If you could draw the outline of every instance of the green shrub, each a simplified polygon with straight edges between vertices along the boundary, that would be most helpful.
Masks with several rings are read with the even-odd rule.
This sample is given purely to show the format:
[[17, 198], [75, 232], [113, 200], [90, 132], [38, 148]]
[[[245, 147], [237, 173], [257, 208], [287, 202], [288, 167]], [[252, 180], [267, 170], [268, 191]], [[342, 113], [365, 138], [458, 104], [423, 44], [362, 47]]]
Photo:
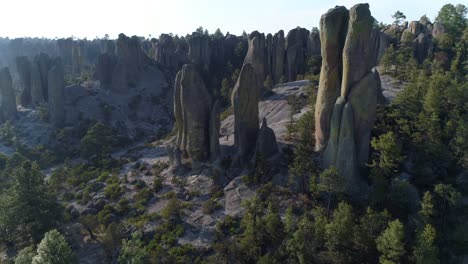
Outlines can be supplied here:
[[155, 177], [153, 181], [153, 191], [156, 193], [160, 191], [163, 187], [163, 178], [156, 176]]
[[116, 210], [119, 214], [124, 215], [128, 213], [130, 209], [130, 203], [128, 199], [127, 198], [123, 198], [119, 200], [116, 205]]
[[123, 191], [123, 189], [120, 185], [119, 183], [112, 183], [105, 188], [104, 191], [106, 197], [112, 199], [110, 200], [115, 200], [122, 195]]

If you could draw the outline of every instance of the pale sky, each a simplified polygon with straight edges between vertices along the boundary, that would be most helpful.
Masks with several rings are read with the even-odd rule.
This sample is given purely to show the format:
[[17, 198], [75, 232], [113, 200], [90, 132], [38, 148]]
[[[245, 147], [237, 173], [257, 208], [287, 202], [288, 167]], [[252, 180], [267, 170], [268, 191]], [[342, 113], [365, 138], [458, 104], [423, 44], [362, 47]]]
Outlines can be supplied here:
[[[318, 26], [320, 16], [329, 9], [337, 5], [343, 5], [348, 8], [361, 1], [347, 0], [192, 0], [34, 0], [0, 0], [0, 37], [46, 37], [50, 38], [71, 36], [92, 39], [97, 36], [102, 37], [106, 34], [115, 39], [119, 33], [148, 37], [150, 33], [154, 38], [163, 33], [170, 33], [182, 35], [193, 32], [197, 27], [202, 26], [211, 33], [220, 28], [223, 33], [241, 34], [243, 30], [249, 32], [256, 30], [267, 33], [274, 33], [281, 29], [287, 31], [298, 26], [304, 27], [310, 30], [313, 26]], [[418, 20], [425, 13], [432, 21], [442, 6], [451, 0], [368, 0], [372, 14], [377, 20], [388, 23], [392, 21], [391, 15], [397, 10], [401, 11], [407, 16], [407, 20]]]

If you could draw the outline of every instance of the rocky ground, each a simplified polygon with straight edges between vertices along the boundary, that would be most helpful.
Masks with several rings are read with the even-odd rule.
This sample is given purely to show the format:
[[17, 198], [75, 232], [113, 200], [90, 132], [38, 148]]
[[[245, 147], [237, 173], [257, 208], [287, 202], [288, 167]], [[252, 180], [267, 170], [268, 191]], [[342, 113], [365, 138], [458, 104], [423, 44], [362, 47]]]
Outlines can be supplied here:
[[[163, 170], [159, 174], [163, 179], [163, 188], [152, 197], [146, 206], [146, 214], [159, 213], [169, 203], [169, 197], [175, 196], [186, 204], [182, 218], [185, 230], [183, 236], [178, 239], [178, 244], [189, 244], [201, 248], [208, 247], [215, 239], [215, 224], [229, 215], [235, 217], [241, 216], [243, 212], [242, 202], [246, 200], [252, 198], [255, 193], [255, 188], [247, 186], [242, 177], [233, 178], [217, 166], [206, 165], [191, 171], [175, 172], [170, 168], [163, 166]], [[166, 151], [166, 145], [170, 144], [171, 139], [163, 139], [150, 144], [140, 143], [114, 153], [112, 158], [128, 160], [120, 169], [118, 176], [121, 181], [124, 192], [123, 196], [133, 202], [135, 194], [140, 190], [136, 183], [143, 184], [152, 190], [154, 177], [152, 169], [168, 163], [168, 157]], [[305, 99], [309, 81], [299, 81], [276, 86], [273, 90], [264, 96], [259, 105], [260, 120], [267, 118], [268, 126], [274, 129], [280, 148], [288, 145], [286, 125], [291, 121], [291, 116], [296, 120], [309, 110], [307, 104], [303, 104], [292, 116], [288, 98], [293, 97]], [[79, 257], [81, 263], [96, 263], [96, 260], [103, 260], [105, 255], [103, 246], [95, 240], [91, 239], [87, 233], [75, 219], [61, 228], [64, 233], [70, 240]], [[130, 95], [110, 95], [105, 91], [95, 93], [95, 86], [81, 87], [68, 87], [68, 89], [77, 89], [73, 100], [67, 99], [68, 105], [73, 104], [87, 110], [90, 117], [97, 109], [98, 101], [113, 102], [123, 102], [129, 98], [122, 98], [126, 96], [132, 97], [145, 91], [145, 87], [141, 86]], [[48, 128], [38, 121], [38, 111], [22, 109], [17, 125], [22, 131], [22, 135], [33, 142], [44, 142], [48, 135]], [[116, 202], [107, 199], [104, 194], [105, 183], [101, 183], [100, 191], [90, 193], [90, 201], [86, 204], [81, 204], [76, 200], [68, 201], [67, 209], [74, 218], [101, 208], [107, 203], [115, 206]], [[222, 120], [220, 141], [221, 149], [228, 152], [234, 141], [233, 131], [234, 118], [232, 114]], [[387, 98], [391, 100], [400, 88], [397, 83], [387, 76], [383, 76], [382, 80], [384, 93]], [[149, 232], [157, 227], [157, 221], [150, 221], [143, 226], [145, 231]], [[275, 183], [286, 184], [288, 175], [279, 174], [274, 179]], [[211, 199], [215, 204], [214, 211], [207, 213], [204, 204]], [[279, 187], [278, 194], [285, 201], [291, 199], [291, 194], [284, 195]], [[6, 154], [11, 154], [12, 150], [2, 145], [0, 150]], [[92, 98], [85, 98], [83, 93], [94, 93]], [[48, 176], [58, 166], [44, 171]], [[79, 191], [72, 188], [66, 192], [74, 193]], [[73, 163], [83, 162], [74, 159]], [[157, 94], [161, 94], [165, 92], [159, 90]], [[240, 177], [243, 172], [236, 172]], [[212, 195], [217, 192], [216, 198]]]

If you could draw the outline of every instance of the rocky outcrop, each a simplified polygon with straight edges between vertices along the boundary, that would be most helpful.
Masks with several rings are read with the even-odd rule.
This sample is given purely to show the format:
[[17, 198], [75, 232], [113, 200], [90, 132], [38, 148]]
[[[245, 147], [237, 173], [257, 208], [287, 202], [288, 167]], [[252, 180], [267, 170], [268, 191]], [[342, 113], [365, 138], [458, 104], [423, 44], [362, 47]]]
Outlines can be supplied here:
[[81, 74], [82, 68], [84, 65], [84, 46], [85, 42], [81, 41], [74, 41], [72, 45], [71, 56], [72, 62], [71, 60], [71, 65], [72, 75], [75, 76], [80, 76]]
[[438, 23], [434, 23], [432, 30], [432, 36], [437, 39], [441, 37], [445, 32], [446, 31], [444, 26], [442, 24]]
[[352, 7], [350, 11], [347, 36], [343, 50], [343, 73], [341, 89], [341, 96], [347, 99], [351, 86], [355, 84], [365, 76], [375, 65], [375, 50], [379, 48], [376, 43], [378, 43], [377, 37], [372, 30], [374, 18], [371, 15], [368, 4], [359, 4]]
[[286, 39], [286, 56], [287, 62], [286, 66], [287, 70], [287, 77], [289, 81], [294, 81], [297, 79], [297, 75], [301, 74], [301, 75], [305, 74], [306, 70], [306, 64], [309, 36], [310, 33], [307, 29], [298, 27], [288, 32]]
[[210, 37], [207, 35], [194, 32], [188, 39], [189, 50], [188, 55], [190, 63], [195, 65], [203, 72], [209, 71], [210, 67], [210, 61], [211, 57], [210, 52]]
[[[349, 10], [349, 22], [346, 22], [347, 16], [347, 10], [343, 7], [337, 7], [328, 11], [321, 19], [321, 28], [322, 54], [323, 60], [320, 83], [316, 107], [316, 150], [325, 148], [322, 155], [324, 167], [335, 166], [346, 181], [346, 188], [350, 195], [361, 198], [365, 194], [366, 186], [364, 181], [360, 176], [361, 168], [368, 162], [371, 134], [371, 130], [374, 124], [377, 104], [380, 97], [381, 90], [380, 76], [374, 68], [379, 47], [379, 37], [378, 32], [372, 30], [372, 24], [374, 20], [370, 13], [368, 4], [357, 4]], [[342, 58], [332, 52], [340, 49], [343, 46]], [[346, 33], [346, 40], [342, 37]]]
[[66, 39], [58, 39], [56, 44], [57, 46], [57, 51], [56, 55], [62, 59], [62, 63], [66, 65], [71, 65], [72, 63], [72, 56], [73, 42], [74, 42], [72, 38], [68, 38]]
[[283, 30], [281, 30], [273, 36], [272, 47], [272, 73], [271, 73], [273, 81], [276, 83], [278, 83], [283, 75], [284, 75], [285, 47], [285, 41], [284, 34]]
[[101, 88], [106, 89], [110, 89], [112, 86], [112, 81], [113, 77], [114, 69], [116, 65], [116, 60], [115, 56], [108, 53], [104, 53], [100, 55], [99, 55], [97, 59], [96, 68], [96, 77], [100, 82], [100, 84]]
[[50, 70], [51, 66], [51, 60], [48, 55], [44, 53], [40, 53], [39, 55], [35, 56], [34, 61], [37, 65], [39, 69], [39, 72], [41, 77], [41, 81], [43, 93], [45, 100], [48, 100], [48, 71]]
[[178, 133], [176, 141], [176, 146], [181, 152], [183, 156], [189, 158], [192, 163], [204, 162], [218, 157], [219, 145], [219, 106], [217, 102], [213, 103], [212, 96], [206, 87], [200, 74], [195, 65], [189, 64], [183, 66], [182, 70], [177, 73], [174, 90], [174, 111]]
[[255, 149], [259, 128], [259, 116], [258, 103], [260, 98], [260, 94], [263, 87], [263, 81], [265, 77], [267, 66], [265, 38], [264, 34], [254, 31], [249, 36], [249, 47], [238, 79], [231, 94], [231, 103], [234, 113], [234, 144], [236, 151], [235, 163], [242, 165], [249, 160]]
[[141, 48], [141, 45], [138, 37], [134, 36], [130, 38], [124, 35], [125, 34], [120, 34], [116, 43], [116, 53], [119, 61], [123, 63], [125, 67], [125, 77], [128, 84], [132, 86], [136, 85], [139, 79], [141, 73], [144, 69], [149, 63], [149, 59]]
[[152, 41], [153, 45], [154, 53], [154, 60], [164, 66], [172, 70], [179, 69], [187, 60], [187, 52], [181, 44], [181, 42], [175, 43], [174, 38], [170, 35], [166, 34], [162, 34], [157, 40]]
[[2, 117], [1, 115], [3, 121], [16, 119], [17, 113], [17, 109], [15, 92], [12, 85], [12, 78], [9, 69], [6, 67], [0, 70], [0, 81], [1, 103], [1, 111]]
[[242, 68], [238, 79], [231, 96], [231, 102], [234, 112], [234, 144], [237, 154], [236, 160], [243, 163], [249, 159], [256, 145], [259, 127], [258, 107], [259, 93], [257, 75], [251, 63], [246, 63]]
[[100, 50], [101, 54], [107, 53], [110, 54], [115, 54], [115, 43], [113, 40], [105, 39], [101, 39], [99, 45], [100, 43]]
[[21, 88], [20, 102], [22, 106], [29, 107], [31, 104], [31, 64], [28, 58], [24, 56], [21, 56], [16, 58], [16, 64], [20, 82]]
[[325, 147], [330, 134], [330, 120], [335, 103], [340, 94], [342, 70], [342, 52], [346, 37], [347, 28], [349, 17], [349, 11], [344, 7], [337, 7], [329, 10], [326, 14], [322, 15], [320, 22], [320, 35], [321, 43], [322, 65], [319, 86], [316, 103], [315, 118], [315, 132], [316, 150], [319, 151]]
[[248, 46], [249, 46], [246, 56], [244, 60], [244, 64], [251, 64], [256, 76], [255, 81], [256, 79], [256, 85], [251, 88], [254, 89], [259, 90], [263, 87], [263, 82], [266, 76], [267, 63], [266, 56], [266, 47], [265, 36], [257, 31], [253, 31], [249, 36]]
[[434, 44], [431, 35], [423, 33], [420, 33], [416, 39], [414, 41], [414, 46], [413, 44], [414, 50], [414, 55], [418, 62], [421, 63], [431, 54], [433, 53], [434, 48]]
[[266, 118], [264, 118], [260, 129], [256, 145], [256, 155], [257, 157], [261, 157], [264, 159], [268, 159], [272, 157], [277, 153], [278, 153], [278, 147], [275, 134], [273, 130], [274, 129], [272, 129], [268, 127]]
[[42, 79], [40, 70], [39, 66], [35, 60], [31, 65], [31, 101], [32, 107], [36, 107], [44, 103], [45, 101], [44, 94], [42, 86]]
[[51, 124], [56, 127], [63, 127], [65, 120], [65, 110], [64, 106], [65, 98], [64, 93], [65, 85], [63, 64], [59, 58], [54, 61], [54, 66], [49, 70], [47, 78], [48, 80], [48, 96], [49, 94], [48, 106], [50, 121]]

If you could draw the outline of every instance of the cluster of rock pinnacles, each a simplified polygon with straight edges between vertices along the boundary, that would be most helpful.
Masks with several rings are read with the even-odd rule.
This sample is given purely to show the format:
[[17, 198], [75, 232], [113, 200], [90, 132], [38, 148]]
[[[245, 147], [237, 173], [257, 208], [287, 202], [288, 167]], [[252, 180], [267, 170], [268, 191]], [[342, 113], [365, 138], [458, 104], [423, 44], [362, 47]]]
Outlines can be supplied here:
[[[214, 100], [210, 91], [206, 88], [202, 75], [202, 64], [191, 58], [192, 64], [185, 64], [176, 77], [174, 95], [174, 110], [178, 134], [174, 148], [169, 148], [172, 163], [179, 164], [182, 158], [186, 156], [192, 163], [214, 161], [220, 158], [219, 135], [220, 122], [219, 113], [219, 102]], [[267, 159], [275, 155], [278, 150], [276, 138], [272, 129], [267, 127], [266, 120], [263, 120], [262, 128], [259, 127], [259, 114], [258, 105], [265, 75], [267, 62], [265, 36], [255, 31], [249, 35], [249, 48], [237, 81], [231, 95], [231, 102], [234, 114], [234, 141], [235, 153], [233, 161], [241, 165], [245, 164], [255, 155]]]
[[[374, 68], [380, 44], [379, 32], [372, 29], [374, 20], [371, 15], [368, 4], [358, 4], [348, 10], [344, 7], [335, 7], [322, 16], [320, 23], [320, 30], [322, 65], [315, 115], [316, 123], [316, 150], [322, 153], [322, 164], [325, 168], [333, 166], [345, 177], [349, 194], [360, 195], [367, 187], [360, 175], [360, 170], [368, 162], [371, 131], [374, 123], [377, 105], [381, 97], [381, 86], [379, 74]], [[193, 162], [202, 162], [219, 158], [219, 106], [205, 86], [196, 64], [188, 64], [176, 76], [174, 99], [174, 109], [178, 133], [174, 151], [179, 163], [181, 154], [186, 156]], [[231, 99], [234, 115], [234, 146], [235, 150], [234, 161], [241, 165], [249, 161], [254, 153], [262, 155], [266, 158], [273, 156], [278, 150], [274, 133], [263, 120], [262, 129], [259, 129], [259, 119], [258, 104], [267, 65], [264, 35], [254, 31], [249, 37], [249, 48], [237, 82], [232, 92]]]
[[315, 126], [316, 150], [322, 152], [322, 161], [325, 168], [334, 166], [346, 180], [346, 186], [350, 194], [356, 196], [364, 194], [366, 186], [363, 179], [360, 175], [360, 170], [368, 163], [371, 133], [375, 118], [378, 101], [381, 94], [381, 86], [379, 74], [373, 67], [375, 54], [378, 47], [378, 36], [372, 29], [374, 19], [371, 15], [368, 4], [357, 4], [348, 11], [345, 7], [335, 7], [322, 16], [320, 21], [322, 49], [322, 66], [318, 94], [315, 111]]
[[[64, 64], [72, 66], [73, 72], [79, 72], [80, 64], [76, 62], [80, 56], [79, 51], [79, 46], [70, 39], [57, 40], [57, 52], [59, 56], [53, 60], [46, 53], [37, 54], [31, 62], [27, 56], [20, 56], [16, 58], [16, 66], [21, 87], [20, 104], [25, 107], [36, 108], [47, 102], [50, 123], [55, 127], [63, 127], [66, 121], [65, 108], [65, 75]], [[103, 41], [103, 53], [98, 58], [96, 66], [96, 75], [104, 89], [112, 89], [116, 91], [122, 91], [127, 87], [136, 83], [145, 66], [151, 62], [143, 51], [137, 37], [130, 38], [121, 33], [117, 41]], [[0, 109], [0, 121], [14, 120], [17, 116], [17, 110], [16, 99], [9, 68], [5, 67], [0, 72], [0, 92], [2, 96], [2, 103]]]
[[[27, 57], [18, 57], [16, 60], [20, 83], [22, 87], [22, 93], [20, 97], [20, 103], [25, 106], [34, 108], [47, 101], [49, 106], [49, 110], [50, 122], [54, 125], [58, 127], [62, 125], [65, 119], [64, 108], [64, 90], [65, 86], [63, 66], [60, 57], [52, 61], [47, 54], [41, 53], [35, 57], [31, 63]], [[12, 79], [9, 68], [6, 67], [1, 70], [0, 77], [0, 91], [2, 96], [1, 115], [1, 122], [16, 119], [17, 113], [16, 96], [12, 84]]]

